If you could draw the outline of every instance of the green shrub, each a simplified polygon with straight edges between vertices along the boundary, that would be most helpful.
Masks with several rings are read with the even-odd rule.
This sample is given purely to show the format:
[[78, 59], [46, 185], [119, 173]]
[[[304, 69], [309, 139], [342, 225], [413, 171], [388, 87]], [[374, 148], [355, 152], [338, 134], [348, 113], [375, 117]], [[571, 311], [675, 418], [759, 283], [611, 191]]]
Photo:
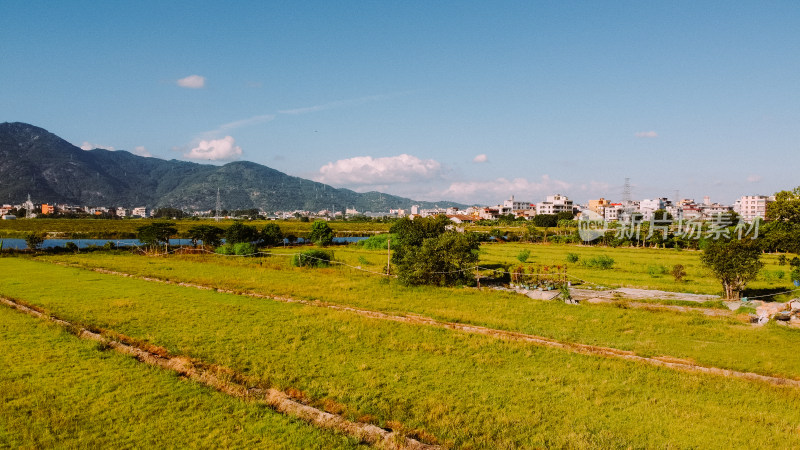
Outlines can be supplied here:
[[583, 261], [583, 265], [587, 267], [600, 269], [605, 270], [613, 268], [614, 263], [615, 263], [614, 259], [606, 255], [600, 255]]
[[312, 249], [300, 253], [294, 256], [292, 260], [292, 265], [296, 267], [324, 267], [328, 266], [333, 258], [333, 254], [334, 253], [316, 249]]
[[659, 278], [664, 275], [668, 273], [668, 269], [665, 266], [658, 264], [654, 265], [649, 265], [647, 270], [649, 275], [654, 278]]
[[229, 244], [225, 244], [225, 245], [220, 246], [215, 249], [215, 253], [223, 255], [233, 255], [234, 253], [233, 246]]
[[65, 246], [66, 250], [71, 251], [77, 253], [79, 250], [78, 246], [74, 243], [75, 242], [70, 241], [65, 244]]
[[392, 239], [393, 242], [397, 243], [395, 235], [387, 233], [377, 234], [369, 237], [369, 238], [359, 241], [356, 245], [363, 248], [371, 250], [376, 250], [387, 249], [389, 239]]
[[778, 264], [781, 265], [786, 265], [787, 261], [786, 255], [781, 254], [778, 258]]
[[521, 263], [526, 263], [530, 255], [530, 251], [526, 249], [524, 249], [518, 253], [517, 258]]
[[566, 257], [568, 263], [574, 263], [578, 262], [580, 256], [574, 253], [568, 253]]
[[257, 250], [256, 246], [248, 242], [238, 243], [233, 245], [233, 254], [240, 256], [252, 256], [256, 254], [258, 250]]

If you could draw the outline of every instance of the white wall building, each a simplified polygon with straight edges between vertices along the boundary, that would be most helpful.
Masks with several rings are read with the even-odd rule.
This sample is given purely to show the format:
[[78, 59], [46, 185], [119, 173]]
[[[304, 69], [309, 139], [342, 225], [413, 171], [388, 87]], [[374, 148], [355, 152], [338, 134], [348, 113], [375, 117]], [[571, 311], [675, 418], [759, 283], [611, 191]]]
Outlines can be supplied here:
[[133, 208], [131, 211], [131, 216], [138, 216], [144, 218], [146, 218], [150, 217], [150, 211], [148, 208], [144, 207], [136, 207], [138, 208]]
[[742, 196], [737, 202], [740, 210], [737, 211], [745, 222], [752, 222], [755, 218], [765, 219], [766, 217], [767, 205], [775, 200], [775, 196], [766, 196], [757, 195], [753, 196]]
[[541, 202], [536, 205], [536, 215], [545, 214], [557, 214], [563, 212], [573, 212], [573, 201], [560, 194], [557, 194], [552, 196], [547, 196], [545, 201]]

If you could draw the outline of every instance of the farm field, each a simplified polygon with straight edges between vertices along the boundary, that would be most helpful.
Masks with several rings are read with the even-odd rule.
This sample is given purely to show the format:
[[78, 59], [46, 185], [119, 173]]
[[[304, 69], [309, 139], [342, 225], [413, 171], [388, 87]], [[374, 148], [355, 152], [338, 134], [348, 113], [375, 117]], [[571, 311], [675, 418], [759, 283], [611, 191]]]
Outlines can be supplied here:
[[[0, 238], [23, 238], [29, 233], [49, 234], [54, 237], [67, 238], [88, 238], [111, 239], [136, 238], [137, 228], [153, 223], [154, 219], [123, 219], [119, 220], [101, 219], [22, 219], [18, 220], [0, 220]], [[343, 222], [332, 221], [328, 223], [339, 236], [354, 236], [369, 235], [379, 232], [387, 232], [390, 224], [365, 222]], [[260, 229], [268, 223], [277, 223], [285, 235], [291, 234], [301, 237], [310, 231], [311, 223], [296, 221], [275, 221], [257, 220], [244, 222]], [[168, 221], [174, 223], [178, 233], [178, 237], [186, 237], [189, 228], [199, 225], [213, 225], [222, 228], [226, 228], [233, 224], [235, 220], [225, 219], [218, 222], [212, 219], [182, 219]]]
[[[399, 429], [447, 447], [654, 447], [790, 447], [800, 445], [799, 389], [678, 371], [436, 328], [370, 319], [351, 313], [127, 278], [21, 258], [0, 258], [0, 295], [37, 305], [55, 316], [145, 340], [179, 354], [225, 366], [274, 387], [297, 390], [313, 404], [331, 408], [350, 418]], [[568, 331], [585, 327], [620, 348], [649, 336], [657, 350], [682, 336], [686, 349], [700, 348], [699, 358], [732, 347], [724, 357], [733, 365], [797, 377], [800, 365], [786, 349], [797, 346], [797, 331], [770, 326], [758, 330], [730, 319], [707, 318], [696, 315], [620, 309], [612, 306], [577, 307], [556, 302], [521, 301], [511, 294], [459, 289], [406, 289], [389, 282], [375, 299], [392, 298], [398, 311], [407, 299], [412, 304], [451, 302], [436, 307], [455, 311], [464, 306], [466, 317], [501, 317], [514, 327], [532, 320], [544, 332], [550, 327], [570, 338]], [[176, 274], [196, 272], [205, 267], [228, 270], [226, 283], [241, 278], [244, 284], [265, 278], [285, 257], [192, 261], [185, 257], [156, 258], [92, 254], [73, 257], [138, 265]], [[327, 291], [348, 292], [347, 297], [361, 297], [358, 284], [342, 284], [354, 276], [324, 279], [349, 269], [280, 269], [291, 285], [326, 283]], [[514, 323], [511, 312], [521, 305], [528, 305], [518, 315], [528, 318]], [[642, 329], [642, 324], [660, 325]]]
[[0, 401], [0, 448], [171, 448], [186, 447], [357, 448], [357, 444], [343, 436], [320, 430], [298, 420], [289, 419], [263, 406], [241, 402], [208, 388], [181, 379], [171, 373], [145, 366], [129, 357], [99, 349], [96, 343], [81, 340], [59, 327], [25, 315], [3, 305], [0, 309]]
[[[770, 324], [765, 327], [751, 327], [746, 315], [730, 317], [707, 317], [699, 313], [685, 313], [626, 308], [624, 303], [603, 305], [568, 305], [561, 302], [536, 301], [517, 294], [490, 289], [415, 287], [405, 287], [384, 277], [345, 266], [335, 266], [323, 269], [300, 269], [289, 266], [288, 250], [279, 249], [277, 255], [260, 258], [225, 257], [216, 255], [149, 257], [124, 253], [98, 253], [41, 257], [45, 261], [75, 264], [88, 268], [101, 268], [130, 274], [180, 282], [188, 282], [222, 289], [321, 301], [393, 314], [419, 314], [439, 320], [477, 325], [531, 334], [564, 341], [628, 350], [643, 356], [668, 356], [690, 359], [700, 364], [769, 375], [774, 374], [800, 378], [800, 353], [784, 351], [788, 346], [800, 344], [800, 333]], [[350, 246], [335, 248], [334, 255], [336, 259], [376, 271], [385, 263], [386, 253]], [[697, 254], [680, 253], [686, 258]]]

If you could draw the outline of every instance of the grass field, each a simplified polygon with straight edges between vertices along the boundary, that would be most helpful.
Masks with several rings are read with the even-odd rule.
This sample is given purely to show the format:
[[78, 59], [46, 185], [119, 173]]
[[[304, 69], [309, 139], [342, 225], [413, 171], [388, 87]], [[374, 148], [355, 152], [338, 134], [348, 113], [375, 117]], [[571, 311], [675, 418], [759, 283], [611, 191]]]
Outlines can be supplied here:
[[[800, 391], [711, 376], [683, 373], [623, 361], [587, 356], [435, 328], [379, 321], [343, 312], [160, 284], [16, 258], [1, 258], [0, 294], [28, 301], [66, 319], [106, 328], [165, 347], [171, 351], [224, 365], [276, 387], [298, 389], [319, 405], [333, 405], [349, 417], [412, 430], [423, 430], [448, 446], [505, 448], [516, 447], [794, 447], [800, 445]], [[655, 346], [678, 337], [668, 331], [678, 327], [689, 350], [712, 338], [735, 350], [727, 355], [745, 366], [757, 360], [796, 374], [798, 363], [787, 349], [796, 348], [796, 332], [770, 327], [758, 330], [728, 321], [608, 307], [566, 309], [569, 305], [531, 301], [559, 314], [539, 327], [565, 330], [585, 327], [603, 330], [608, 339], [627, 338], [630, 324], [658, 322]], [[490, 302], [475, 309], [488, 318], [502, 313], [513, 298], [505, 294], [486, 296], [482, 294], [451, 303]], [[392, 285], [399, 305], [409, 297], [420, 304], [436, 292], [431, 289], [403, 291]], [[238, 273], [257, 280], [269, 271], [252, 260], [241, 260], [256, 267], [231, 266]], [[461, 290], [442, 290], [441, 298], [459, 297]], [[328, 280], [327, 291], [346, 288]], [[638, 319], [638, 314], [653, 314], [648, 321]], [[780, 352], [794, 363], [777, 360]], [[523, 314], [536, 314], [538, 308], [528, 308]], [[190, 263], [195, 270], [210, 265]], [[22, 348], [12, 354], [19, 358], [25, 354]], [[141, 258], [144, 262], [172, 261]]]
[[[124, 219], [120, 220], [98, 219], [17, 219], [19, 220], [0, 220], [0, 238], [23, 238], [29, 233], [43, 233], [60, 238], [90, 238], [109, 239], [136, 238], [137, 228], [152, 223], [154, 219]], [[338, 236], [359, 236], [388, 231], [390, 224], [331, 221], [330, 226]], [[292, 234], [300, 238], [310, 231], [311, 223], [296, 221], [244, 221], [249, 225], [256, 226], [259, 230], [268, 223], [277, 223], [285, 235]], [[217, 222], [211, 219], [183, 219], [173, 221], [178, 231], [178, 237], [186, 238], [188, 229], [198, 225], [212, 225], [227, 229], [235, 221], [227, 219]]]
[[[685, 250], [624, 247], [619, 248], [566, 245], [503, 243], [505, 244], [485, 244], [481, 246], [481, 264], [504, 264], [514, 267], [518, 265], [529, 266], [536, 263], [546, 265], [567, 265], [569, 274], [580, 280], [587, 280], [586, 286], [619, 287], [631, 287], [691, 293], [720, 295], [722, 291], [721, 285], [700, 262], [701, 251]], [[788, 290], [793, 288], [789, 275], [791, 268], [787, 265], [782, 266], [778, 264], [778, 255], [764, 254], [761, 260], [766, 264], [758, 279], [748, 284], [748, 291], [753, 295]], [[583, 262], [602, 255], [607, 256], [614, 260], [613, 268], [608, 270], [597, 269], [585, 266]], [[682, 282], [676, 282], [669, 272], [677, 264], [683, 265], [687, 274]], [[517, 257], [524, 248], [530, 252], [527, 263], [520, 263]], [[579, 257], [576, 263], [569, 263], [567, 257], [568, 253]], [[776, 272], [783, 272], [782, 279], [775, 276]], [[788, 260], [795, 255], [788, 255]]]
[[263, 406], [241, 402], [207, 388], [180, 379], [173, 374], [145, 366], [126, 356], [98, 349], [97, 344], [81, 340], [58, 327], [2, 306], [0, 312], [0, 448], [218, 448], [227, 447], [250, 448], [258, 447], [283, 448], [355, 448], [355, 444], [342, 436], [319, 430], [305, 423], [282, 416]]
[[[342, 266], [323, 269], [300, 269], [291, 267], [287, 255], [262, 258], [242, 258], [214, 256], [176, 256], [153, 258], [127, 254], [81, 254], [49, 257], [45, 260], [79, 264], [85, 267], [99, 267], [144, 276], [196, 283], [225, 289], [323, 301], [397, 314], [415, 313], [446, 321], [466, 323], [538, 335], [560, 340], [629, 350], [643, 356], [669, 356], [691, 359], [701, 364], [732, 369], [800, 378], [800, 352], [787, 352], [786, 348], [800, 345], [800, 332], [772, 325], [756, 328], [747, 323], [747, 318], [706, 317], [700, 313], [693, 314], [621, 308], [617, 305], [567, 305], [561, 302], [536, 301], [520, 295], [490, 289], [405, 287], [395, 281]], [[385, 263], [385, 254], [351, 248], [335, 250], [335, 257], [356, 264], [358, 257], [370, 256], [372, 263], [362, 267], [376, 268]]]

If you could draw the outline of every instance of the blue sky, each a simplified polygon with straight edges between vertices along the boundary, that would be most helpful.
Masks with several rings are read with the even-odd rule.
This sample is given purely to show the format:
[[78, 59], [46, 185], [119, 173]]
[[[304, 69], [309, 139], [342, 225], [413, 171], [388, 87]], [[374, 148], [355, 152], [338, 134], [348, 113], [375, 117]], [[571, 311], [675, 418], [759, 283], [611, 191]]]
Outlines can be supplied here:
[[233, 160], [254, 161], [294, 175], [360, 191], [375, 190], [425, 200], [449, 200], [491, 205], [511, 196], [536, 203], [549, 194], [562, 193], [582, 202], [599, 197], [620, 200], [624, 178], [630, 177], [634, 199], [679, 195], [729, 203], [742, 195], [767, 194], [797, 186], [800, 147], [800, 3], [794, 1], [645, 2], [533, 1], [511, 2], [168, 2], [78, 1], [50, 2], [4, 0], [0, 5], [0, 121], [22, 121], [43, 127], [78, 146], [124, 150], [155, 157], [221, 164]]

